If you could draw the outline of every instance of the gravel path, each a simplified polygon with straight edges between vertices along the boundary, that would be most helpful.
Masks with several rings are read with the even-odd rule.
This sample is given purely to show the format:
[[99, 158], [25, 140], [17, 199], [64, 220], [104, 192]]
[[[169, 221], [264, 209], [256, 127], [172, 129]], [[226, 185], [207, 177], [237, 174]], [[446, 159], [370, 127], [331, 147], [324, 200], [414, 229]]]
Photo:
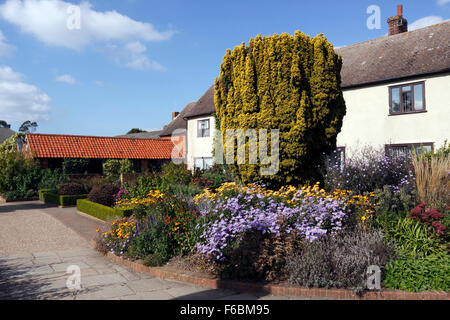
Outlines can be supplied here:
[[22, 209], [10, 211], [6, 211], [6, 207], [12, 208], [26, 208], [26, 204], [18, 203], [4, 205], [0, 213], [0, 256], [37, 252], [65, 250], [83, 247], [88, 247], [89, 243], [74, 231], [49, 215], [43, 211], [39, 207], [30, 209]]

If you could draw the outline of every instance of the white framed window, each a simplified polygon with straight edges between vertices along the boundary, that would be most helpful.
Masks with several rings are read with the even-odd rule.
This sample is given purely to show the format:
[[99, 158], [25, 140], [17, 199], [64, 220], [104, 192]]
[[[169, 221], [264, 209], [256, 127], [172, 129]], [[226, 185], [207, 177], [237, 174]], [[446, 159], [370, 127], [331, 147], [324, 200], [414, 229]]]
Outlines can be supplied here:
[[209, 137], [210, 135], [210, 120], [208, 119], [204, 120], [199, 120], [197, 121], [198, 129], [198, 137]]
[[195, 158], [194, 165], [195, 169], [204, 170], [206, 170], [212, 167], [214, 163], [213, 162], [213, 158]]

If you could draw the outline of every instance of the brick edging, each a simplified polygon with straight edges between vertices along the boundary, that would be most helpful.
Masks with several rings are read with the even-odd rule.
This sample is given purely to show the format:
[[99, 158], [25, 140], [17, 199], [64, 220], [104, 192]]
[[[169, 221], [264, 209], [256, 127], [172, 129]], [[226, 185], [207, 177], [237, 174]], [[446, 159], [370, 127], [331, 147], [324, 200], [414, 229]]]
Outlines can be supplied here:
[[181, 270], [171, 267], [147, 267], [141, 264], [127, 260], [122, 259], [108, 252], [107, 257], [118, 263], [126, 266], [134, 270], [147, 273], [159, 278], [178, 281], [204, 287], [215, 289], [224, 289], [248, 292], [254, 292], [271, 294], [277, 296], [296, 296], [308, 298], [316, 298], [342, 300], [450, 300], [450, 293], [440, 291], [415, 293], [396, 290], [387, 290], [366, 292], [360, 297], [351, 290], [341, 289], [332, 289], [306, 288], [289, 284], [272, 284], [250, 283], [227, 280], [222, 280], [212, 276]]

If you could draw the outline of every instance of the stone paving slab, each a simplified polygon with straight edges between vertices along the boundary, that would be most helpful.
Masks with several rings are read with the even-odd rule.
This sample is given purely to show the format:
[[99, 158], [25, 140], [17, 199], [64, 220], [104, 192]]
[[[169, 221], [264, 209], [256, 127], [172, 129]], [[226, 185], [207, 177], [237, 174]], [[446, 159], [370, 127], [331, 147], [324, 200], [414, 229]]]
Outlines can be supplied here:
[[[47, 207], [37, 202], [0, 205], [0, 299], [35, 300], [97, 300], [101, 299], [116, 300], [166, 300], [171, 299], [208, 300], [221, 299], [228, 300], [236, 298], [259, 299], [256, 295], [241, 295], [237, 292], [225, 290], [213, 290], [175, 281], [160, 279], [146, 273], [135, 271], [116, 263], [93, 250], [89, 245], [96, 232], [99, 222], [77, 214], [72, 208]], [[74, 291], [67, 288], [68, 273], [67, 268], [74, 265], [79, 266], [81, 275], [81, 290]]]

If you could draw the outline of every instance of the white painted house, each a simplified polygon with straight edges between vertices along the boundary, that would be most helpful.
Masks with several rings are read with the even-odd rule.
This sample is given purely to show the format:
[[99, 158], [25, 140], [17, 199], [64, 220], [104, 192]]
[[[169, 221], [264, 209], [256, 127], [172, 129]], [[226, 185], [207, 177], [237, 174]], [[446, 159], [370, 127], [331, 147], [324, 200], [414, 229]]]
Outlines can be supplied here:
[[[359, 148], [369, 145], [377, 148], [384, 147], [387, 152], [401, 152], [415, 146], [422, 146], [426, 149], [439, 148], [450, 135], [450, 21], [410, 32], [407, 31], [407, 22], [400, 9], [398, 15], [389, 19], [389, 35], [362, 43], [340, 48], [335, 51], [343, 58], [342, 85], [347, 111], [342, 130], [337, 139], [338, 146], [342, 156], [350, 156]], [[210, 87], [204, 95], [183, 117], [187, 122], [187, 159], [188, 169], [205, 168], [213, 164], [213, 138], [215, 131], [214, 87]]]

